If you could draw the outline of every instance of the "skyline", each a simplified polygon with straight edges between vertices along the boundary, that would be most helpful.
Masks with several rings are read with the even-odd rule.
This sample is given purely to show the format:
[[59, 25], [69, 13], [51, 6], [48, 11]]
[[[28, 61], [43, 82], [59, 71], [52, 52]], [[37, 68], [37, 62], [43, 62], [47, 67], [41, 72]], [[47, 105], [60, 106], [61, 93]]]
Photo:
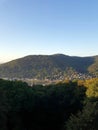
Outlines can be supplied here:
[[4, 62], [23, 57], [27, 55], [40, 54], [46, 55], [47, 54], [49, 55], [58, 53], [62, 53], [66, 55], [75, 56], [91, 56], [98, 55], [98, 17], [98, 1], [96, 0], [69, 0], [71, 1], [63, 0], [29, 0], [1, 0], [0, 3], [0, 58], [0, 62]]

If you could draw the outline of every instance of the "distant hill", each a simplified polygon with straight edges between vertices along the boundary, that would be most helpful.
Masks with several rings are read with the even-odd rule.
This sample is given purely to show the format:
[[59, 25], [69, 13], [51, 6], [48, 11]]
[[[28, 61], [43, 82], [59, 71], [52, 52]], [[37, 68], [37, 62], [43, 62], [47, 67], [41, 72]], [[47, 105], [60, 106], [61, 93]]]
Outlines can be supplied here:
[[13, 78], [11, 77], [24, 78], [37, 78], [42, 79], [52, 77], [59, 75], [63, 75], [72, 72], [72, 73], [76, 72], [81, 73], [85, 73], [98, 74], [98, 56], [87, 57], [83, 57], [71, 56], [60, 54], [57, 54], [53, 55], [32, 55], [17, 59], [3, 64], [0, 64], [0, 77], [6, 77]]

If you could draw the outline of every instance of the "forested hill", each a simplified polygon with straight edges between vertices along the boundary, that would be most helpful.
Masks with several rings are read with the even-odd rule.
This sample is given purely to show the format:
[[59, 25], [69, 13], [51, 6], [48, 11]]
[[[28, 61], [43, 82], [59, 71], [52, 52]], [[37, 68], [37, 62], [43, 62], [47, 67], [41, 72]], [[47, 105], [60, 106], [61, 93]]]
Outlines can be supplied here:
[[76, 72], [81, 73], [93, 73], [97, 74], [98, 72], [98, 56], [88, 57], [83, 57], [71, 56], [60, 54], [56, 54], [54, 55], [32, 55], [17, 59], [0, 65], [0, 77], [9, 77], [28, 78], [47, 78], [51, 77], [55, 75], [55, 76], [59, 75], [63, 75], [71, 72], [72, 73]]

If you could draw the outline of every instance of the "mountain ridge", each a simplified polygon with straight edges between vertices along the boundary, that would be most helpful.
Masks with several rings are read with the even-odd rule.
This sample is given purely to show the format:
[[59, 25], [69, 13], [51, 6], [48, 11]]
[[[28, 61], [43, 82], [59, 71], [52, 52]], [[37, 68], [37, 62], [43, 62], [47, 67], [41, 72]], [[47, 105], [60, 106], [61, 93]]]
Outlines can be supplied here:
[[0, 64], [0, 77], [7, 77], [12, 78], [10, 77], [25, 78], [40, 78], [44, 79], [45, 78], [54, 77], [54, 75], [65, 75], [71, 71], [72, 71], [73, 74], [74, 72], [81, 73], [88, 73], [97, 75], [98, 73], [98, 55], [94, 56], [82, 57], [76, 56], [72, 56], [61, 54], [54, 54], [52, 55], [30, 55], [20, 58], [10, 61], [6, 63]]

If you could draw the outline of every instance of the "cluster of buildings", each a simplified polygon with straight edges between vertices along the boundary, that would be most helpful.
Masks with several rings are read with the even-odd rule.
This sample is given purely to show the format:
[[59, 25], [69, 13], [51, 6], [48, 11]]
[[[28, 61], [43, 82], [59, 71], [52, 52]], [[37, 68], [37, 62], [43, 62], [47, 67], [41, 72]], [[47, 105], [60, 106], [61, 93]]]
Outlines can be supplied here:
[[69, 80], [73, 81], [71, 80], [82, 80], [94, 78], [96, 77], [93, 75], [88, 74], [78, 73], [74, 72], [76, 73], [72, 73], [64, 74], [60, 73], [56, 75], [53, 75], [47, 78], [46, 76], [44, 79], [30, 78], [15, 78], [17, 77], [11, 78], [1, 78], [3, 79], [13, 81], [17, 80], [18, 81], [22, 81], [28, 83], [28, 85], [33, 86], [38, 84], [47, 85], [53, 83], [59, 82], [60, 81]]

